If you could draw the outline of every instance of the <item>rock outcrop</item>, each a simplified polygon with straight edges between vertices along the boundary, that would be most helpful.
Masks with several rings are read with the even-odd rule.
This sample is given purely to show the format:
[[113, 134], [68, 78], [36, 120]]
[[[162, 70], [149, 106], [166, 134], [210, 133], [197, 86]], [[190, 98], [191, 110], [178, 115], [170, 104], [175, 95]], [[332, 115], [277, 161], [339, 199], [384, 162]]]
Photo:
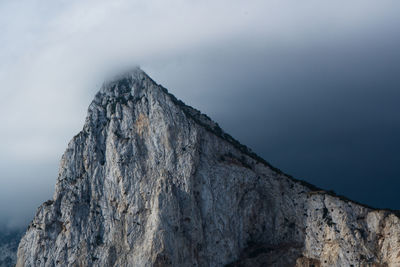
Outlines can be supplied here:
[[19, 245], [17, 266], [285, 266], [400, 266], [400, 219], [394, 212], [369, 208], [297, 180], [274, 168], [221, 130], [219, 126], [206, 116], [178, 100], [139, 69], [131, 72], [105, 84], [90, 105], [83, 130], [73, 138], [62, 158], [54, 198], [41, 206]]

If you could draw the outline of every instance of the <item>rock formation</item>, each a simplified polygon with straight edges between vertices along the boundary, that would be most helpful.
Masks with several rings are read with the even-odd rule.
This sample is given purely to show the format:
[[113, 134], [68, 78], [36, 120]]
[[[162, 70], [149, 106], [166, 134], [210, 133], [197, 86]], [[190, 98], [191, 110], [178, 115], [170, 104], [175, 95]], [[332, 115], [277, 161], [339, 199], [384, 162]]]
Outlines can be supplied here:
[[36, 215], [19, 245], [17, 266], [285, 266], [400, 266], [400, 219], [394, 212], [369, 208], [292, 178], [273, 167], [222, 131], [219, 126], [205, 115], [178, 100], [138, 68], [112, 81], [105, 83], [91, 104], [83, 130], [73, 138], [62, 158], [54, 197], [39, 207]]

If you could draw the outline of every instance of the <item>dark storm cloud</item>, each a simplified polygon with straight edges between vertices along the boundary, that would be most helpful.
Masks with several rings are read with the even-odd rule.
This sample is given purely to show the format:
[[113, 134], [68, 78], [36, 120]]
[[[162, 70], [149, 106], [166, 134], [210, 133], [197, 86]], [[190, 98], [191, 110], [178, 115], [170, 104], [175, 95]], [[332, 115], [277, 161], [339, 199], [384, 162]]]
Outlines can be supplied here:
[[163, 75], [166, 82], [171, 77], [177, 77], [168, 87], [186, 90], [186, 100], [206, 112], [219, 122], [223, 128], [273, 164], [284, 171], [326, 189], [331, 189], [352, 199], [378, 207], [400, 208], [397, 190], [400, 186], [400, 105], [400, 51], [400, 31], [385, 24], [380, 30], [387, 30], [384, 34], [377, 32], [369, 32], [362, 36], [342, 40], [309, 42], [300, 47], [292, 46], [274, 46], [265, 41], [266, 50], [259, 47], [252, 50], [240, 46], [244, 43], [232, 43], [217, 50], [211, 49], [201, 55], [189, 55], [177, 64], [155, 72]]
[[399, 144], [399, 80], [399, 3], [395, 1], [337, 1], [329, 3], [313, 0], [306, 3], [295, 1], [203, 1], [198, 3], [180, 0], [167, 1], [153, 0], [144, 2], [123, 0], [51, 1], [6, 1], [0, 2], [0, 44], [0, 76], [2, 97], [0, 101], [0, 222], [10, 226], [27, 224], [40, 203], [51, 198], [57, 174], [58, 162], [70, 138], [81, 129], [88, 104], [105, 78], [128, 66], [139, 64], [157, 81], [187, 103], [210, 115], [228, 132], [276, 166], [297, 177], [375, 206], [400, 208], [395, 191], [398, 186]]

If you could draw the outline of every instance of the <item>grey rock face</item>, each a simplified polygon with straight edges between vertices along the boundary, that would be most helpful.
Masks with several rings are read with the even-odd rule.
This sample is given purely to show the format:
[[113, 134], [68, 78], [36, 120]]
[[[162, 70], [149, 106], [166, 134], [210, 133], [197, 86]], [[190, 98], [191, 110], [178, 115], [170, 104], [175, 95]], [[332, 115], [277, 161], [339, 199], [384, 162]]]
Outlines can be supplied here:
[[136, 70], [104, 85], [90, 106], [84, 128], [70, 143], [62, 158], [54, 197], [39, 208], [19, 246], [17, 266], [223, 266], [229, 264], [233, 266], [400, 266], [400, 222], [398, 217], [390, 211], [372, 209], [333, 195], [281, 173], [226, 134], [206, 116], [177, 100], [140, 70]]

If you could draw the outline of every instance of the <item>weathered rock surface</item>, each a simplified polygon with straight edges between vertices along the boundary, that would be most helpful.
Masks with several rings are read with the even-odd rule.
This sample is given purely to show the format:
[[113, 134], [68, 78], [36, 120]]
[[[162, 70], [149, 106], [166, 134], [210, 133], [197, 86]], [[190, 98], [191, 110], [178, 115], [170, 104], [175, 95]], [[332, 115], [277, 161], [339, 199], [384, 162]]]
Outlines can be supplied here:
[[84, 128], [70, 143], [62, 159], [54, 197], [39, 208], [19, 246], [17, 266], [223, 266], [228, 264], [232, 266], [400, 266], [400, 221], [394, 212], [372, 209], [334, 195], [292, 178], [271, 166], [226, 134], [206, 116], [177, 100], [140, 70], [136, 70], [104, 85], [90, 106]]

